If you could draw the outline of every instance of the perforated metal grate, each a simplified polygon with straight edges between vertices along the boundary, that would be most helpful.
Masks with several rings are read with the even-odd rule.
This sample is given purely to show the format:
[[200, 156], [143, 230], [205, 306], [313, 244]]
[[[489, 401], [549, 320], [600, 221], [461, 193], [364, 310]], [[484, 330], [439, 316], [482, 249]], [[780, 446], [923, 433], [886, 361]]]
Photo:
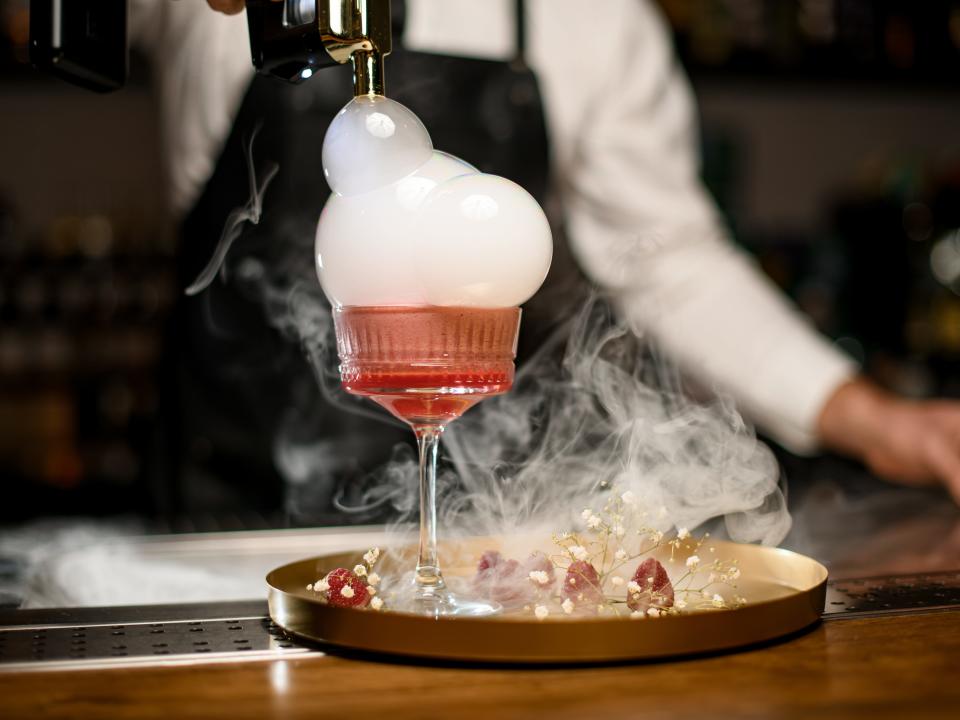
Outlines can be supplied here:
[[211, 659], [275, 656], [309, 652], [309, 650], [294, 643], [268, 617], [258, 616], [210, 618], [192, 620], [64, 625], [59, 624], [0, 627], [0, 670], [25, 666], [75, 664], [123, 664], [148, 661], [200, 661]]
[[829, 583], [824, 614], [826, 618], [845, 617], [856, 617], [865, 615], [894, 614], [907, 612], [944, 610], [960, 607], [960, 571], [838, 580]]

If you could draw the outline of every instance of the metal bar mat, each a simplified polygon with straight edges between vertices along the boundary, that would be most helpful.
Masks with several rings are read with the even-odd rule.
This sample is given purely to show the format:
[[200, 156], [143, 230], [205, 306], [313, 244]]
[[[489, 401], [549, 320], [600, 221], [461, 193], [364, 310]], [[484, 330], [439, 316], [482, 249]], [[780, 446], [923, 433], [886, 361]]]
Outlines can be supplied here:
[[[320, 652], [296, 643], [267, 617], [265, 602], [256, 602], [183, 606], [144, 606], [132, 608], [94, 608], [11, 611], [0, 613], [0, 670], [93, 667], [274, 658]], [[829, 582], [824, 619], [836, 619], [960, 608], [960, 571], [917, 575], [839, 580]]]
[[871, 615], [900, 614], [908, 612], [927, 612], [960, 608], [960, 571], [836, 580], [829, 582], [824, 613], [825, 619]]
[[[29, 667], [33, 669], [173, 662], [196, 662], [279, 657], [308, 653], [310, 649], [296, 644], [265, 615], [265, 602], [239, 604], [211, 604], [194, 613], [185, 613], [199, 619], [163, 619], [174, 614], [172, 607], [78, 609], [77, 614], [83, 616], [66, 625], [70, 611], [20, 611], [24, 622], [10, 623], [11, 617], [17, 618], [17, 611], [4, 613], [5, 626], [0, 625], [0, 670]], [[249, 614], [229, 613], [238, 609], [246, 609]], [[152, 609], [152, 621], [143, 620]], [[98, 622], [112, 617], [114, 622]]]

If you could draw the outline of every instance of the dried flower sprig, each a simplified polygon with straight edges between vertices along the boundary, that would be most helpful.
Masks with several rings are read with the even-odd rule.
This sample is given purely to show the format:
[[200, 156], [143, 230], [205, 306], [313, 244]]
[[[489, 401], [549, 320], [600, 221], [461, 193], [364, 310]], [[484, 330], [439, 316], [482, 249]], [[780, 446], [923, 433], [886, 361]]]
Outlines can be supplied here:
[[[709, 545], [709, 533], [695, 539], [686, 527], [678, 527], [669, 536], [650, 521], [651, 514], [630, 491], [619, 494], [612, 487], [601, 509], [585, 508], [579, 517], [583, 524], [579, 530], [554, 534], [551, 540], [557, 551], [549, 556], [550, 563], [564, 575], [559, 589], [546, 582], [546, 573], [530, 573], [531, 580], [536, 580], [532, 601], [524, 607], [540, 620], [555, 615], [592, 614], [611, 614], [619, 617], [628, 612], [630, 618], [652, 618], [694, 610], [709, 610], [740, 607], [746, 600], [736, 593], [736, 582], [741, 574], [736, 562], [702, 558], [715, 553], [715, 548]], [[672, 579], [653, 554], [662, 555], [668, 548], [670, 561], [683, 562], [681, 574]], [[661, 507], [653, 516], [662, 521], [669, 513]], [[626, 574], [633, 568], [637, 569], [630, 578]]]

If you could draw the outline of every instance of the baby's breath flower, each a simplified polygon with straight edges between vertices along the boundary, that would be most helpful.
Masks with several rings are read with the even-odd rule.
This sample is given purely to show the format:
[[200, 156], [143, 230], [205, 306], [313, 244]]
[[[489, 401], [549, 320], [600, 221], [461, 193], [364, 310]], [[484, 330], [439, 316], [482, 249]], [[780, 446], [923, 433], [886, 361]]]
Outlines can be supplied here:
[[654, 530], [649, 532], [649, 537], [652, 542], [657, 543], [661, 541], [663, 537], [663, 533], [659, 531]]
[[375, 547], [364, 554], [363, 559], [366, 564], [370, 566], [376, 563], [379, 557], [381, 552], [379, 548]]
[[601, 518], [597, 515], [591, 515], [586, 522], [588, 529], [598, 529], [602, 522]]
[[370, 596], [374, 596], [377, 592], [377, 588], [371, 585], [367, 585], [366, 588], [367, 591]]
[[381, 580], [380, 576], [376, 572], [372, 572], [368, 575], [367, 580], [369, 584], [375, 586], [379, 584]]
[[644, 612], [637, 610], [639, 611], [633, 611], [630, 615], [631, 619], [638, 619], [645, 618], [646, 616]]
[[370, 605], [373, 610], [379, 610], [383, 607], [384, 601], [379, 597], [373, 597], [370, 602]]
[[626, 532], [625, 528], [622, 525], [618, 524], [612, 528], [613, 533], [616, 537], [621, 538], [625, 536]]
[[711, 600], [713, 606], [718, 607], [724, 607], [725, 602], [723, 597], [718, 594], [714, 594]]
[[561, 605], [564, 613], [568, 615], [572, 613], [575, 608], [575, 604], [568, 598], [563, 601]]
[[345, 585], [340, 589], [340, 593], [343, 597], [348, 599], [354, 597], [355, 593], [353, 589], [350, 585]]
[[633, 505], [636, 500], [634, 493], [630, 491], [626, 491], [621, 495], [621, 499], [624, 504], [629, 505]]
[[639, 584], [635, 581], [631, 581], [626, 585], [627, 592], [632, 594], [641, 592], [641, 588]]
[[542, 620], [546, 618], [549, 614], [549, 609], [544, 605], [537, 605], [535, 608], [534, 613], [538, 620]]
[[628, 554], [624, 549], [620, 549], [616, 551], [614, 556], [616, 560], [621, 562], [626, 560], [628, 558]]
[[326, 592], [329, 588], [329, 584], [325, 577], [324, 579], [319, 580], [314, 584], [313, 588], [315, 592]]
[[687, 558], [686, 563], [686, 567], [691, 569], [695, 569], [699, 566], [700, 562], [700, 558], [696, 555], [692, 555]]
[[686, 601], [681, 598], [675, 599], [674, 607], [680, 610], [684, 609], [687, 605]]
[[625, 582], [623, 578], [619, 576], [614, 576], [610, 579], [612, 584], [617, 587], [622, 586]]
[[659, 609], [654, 607], [651, 607], [647, 609], [647, 615], [651, 617], [659, 617], [661, 613]]
[[738, 567], [734, 567], [728, 571], [727, 575], [728, 579], [733, 580], [737, 580], [740, 576], [741, 571]]
[[354, 567], [353, 571], [355, 574], [362, 577], [367, 575], [367, 569], [363, 564], [358, 564]]
[[308, 591], [312, 591], [313, 587], [313, 584], [311, 583], [306, 585], [306, 590]]
[[581, 518], [585, 521], [589, 521], [590, 517], [594, 515], [593, 511], [589, 508], [585, 508], [581, 514]]
[[578, 545], [573, 545], [568, 550], [569, 554], [576, 560], [584, 561], [589, 558], [589, 553], [585, 547]]
[[538, 570], [534, 570], [529, 573], [529, 579], [533, 582], [542, 585], [546, 585], [549, 581], [549, 577], [547, 571]]
[[680, 540], [685, 540], [689, 538], [690, 534], [689, 530], [685, 527], [679, 527], [677, 530], [677, 538]]

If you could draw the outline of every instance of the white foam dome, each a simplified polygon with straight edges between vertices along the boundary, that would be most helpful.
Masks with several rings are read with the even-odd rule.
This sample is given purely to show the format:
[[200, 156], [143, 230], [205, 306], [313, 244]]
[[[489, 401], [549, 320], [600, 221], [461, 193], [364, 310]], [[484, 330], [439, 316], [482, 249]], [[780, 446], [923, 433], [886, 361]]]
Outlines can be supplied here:
[[318, 276], [328, 298], [337, 306], [377, 306], [426, 305], [484, 307], [513, 307], [527, 300], [542, 285], [552, 258], [551, 232], [542, 209], [524, 189], [505, 178], [484, 174], [458, 158], [433, 149], [429, 136], [417, 118], [406, 108], [384, 98], [361, 98], [351, 101], [335, 119], [324, 141], [324, 169], [333, 190], [318, 221], [315, 249]]

